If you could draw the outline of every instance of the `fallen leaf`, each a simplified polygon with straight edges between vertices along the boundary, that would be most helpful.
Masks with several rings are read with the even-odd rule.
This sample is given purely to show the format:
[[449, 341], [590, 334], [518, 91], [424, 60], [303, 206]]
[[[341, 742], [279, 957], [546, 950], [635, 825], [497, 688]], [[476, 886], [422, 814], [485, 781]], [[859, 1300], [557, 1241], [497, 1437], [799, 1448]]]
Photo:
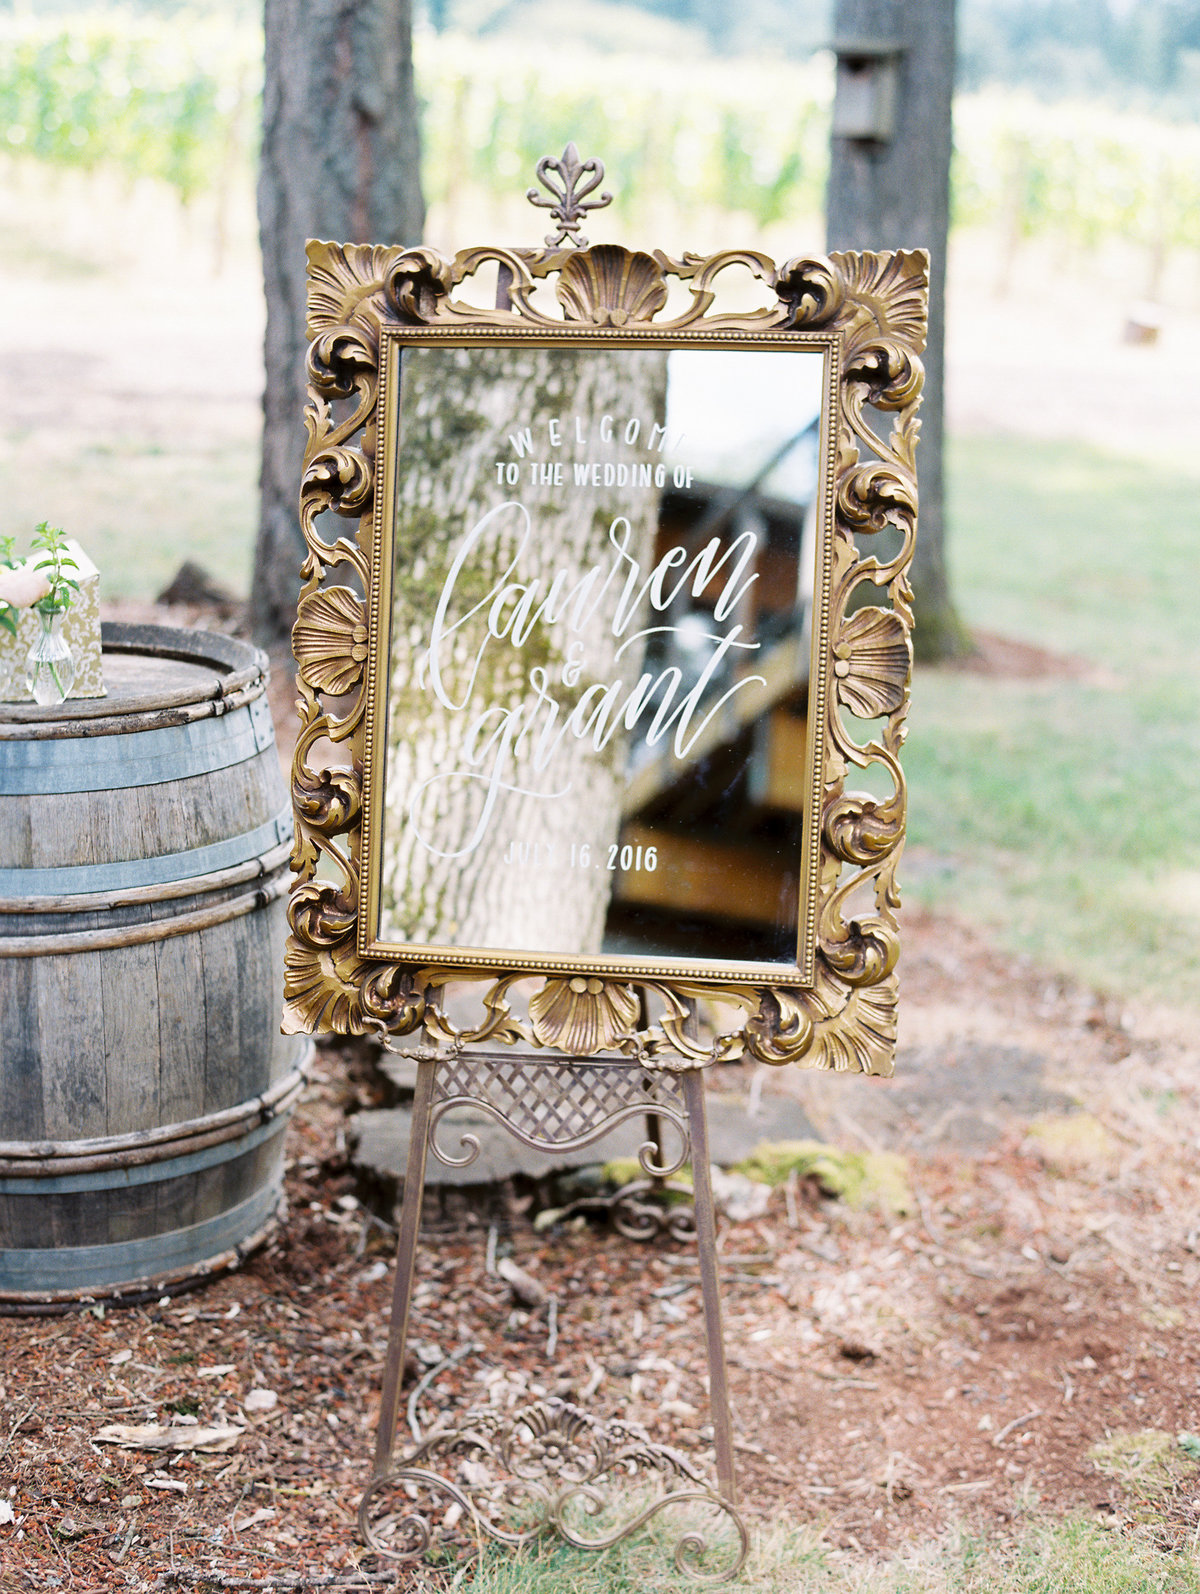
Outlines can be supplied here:
[[547, 1292], [540, 1282], [534, 1278], [509, 1258], [502, 1258], [497, 1262], [496, 1272], [509, 1286], [516, 1301], [528, 1307], [537, 1307], [546, 1303], [548, 1296]]
[[12, 1505], [7, 1499], [0, 1498], [0, 1525], [8, 1524], [14, 1521], [15, 1515]]
[[234, 1531], [239, 1533], [274, 1518], [277, 1513], [275, 1508], [263, 1507], [234, 1523]]
[[659, 1409], [663, 1415], [684, 1420], [692, 1420], [699, 1416], [698, 1408], [686, 1401], [679, 1399], [670, 1399], [661, 1402]]
[[96, 1442], [114, 1444], [125, 1448], [151, 1450], [162, 1449], [213, 1452], [222, 1452], [232, 1449], [243, 1435], [245, 1429], [235, 1426], [205, 1427], [184, 1427], [153, 1425], [124, 1425], [118, 1424], [101, 1429], [94, 1437]]
[[278, 1401], [278, 1396], [276, 1392], [262, 1388], [255, 1388], [248, 1393], [242, 1402], [243, 1408], [248, 1411], [266, 1411], [274, 1409]]
[[117, 1352], [109, 1358], [109, 1364], [114, 1366], [123, 1365], [132, 1359], [133, 1353], [132, 1349], [127, 1348]]
[[170, 1490], [187, 1494], [187, 1485], [184, 1481], [171, 1479], [160, 1475], [156, 1475], [144, 1480], [144, 1485], [149, 1488]]
[[236, 1364], [219, 1364], [211, 1366], [207, 1366], [196, 1369], [196, 1376], [202, 1378], [219, 1378], [236, 1371]]

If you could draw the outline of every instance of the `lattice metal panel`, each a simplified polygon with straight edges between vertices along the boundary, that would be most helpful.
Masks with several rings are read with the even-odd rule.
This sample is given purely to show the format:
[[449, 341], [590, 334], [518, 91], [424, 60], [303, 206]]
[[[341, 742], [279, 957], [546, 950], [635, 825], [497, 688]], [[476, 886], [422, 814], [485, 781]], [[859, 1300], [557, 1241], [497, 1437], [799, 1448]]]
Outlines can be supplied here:
[[674, 1075], [652, 1072], [632, 1063], [545, 1062], [524, 1057], [500, 1057], [463, 1053], [438, 1065], [435, 1090], [439, 1106], [451, 1099], [467, 1099], [487, 1110], [522, 1140], [534, 1146], [557, 1147], [594, 1138], [637, 1113], [654, 1112], [669, 1119], [686, 1135], [686, 1115], [680, 1084]]

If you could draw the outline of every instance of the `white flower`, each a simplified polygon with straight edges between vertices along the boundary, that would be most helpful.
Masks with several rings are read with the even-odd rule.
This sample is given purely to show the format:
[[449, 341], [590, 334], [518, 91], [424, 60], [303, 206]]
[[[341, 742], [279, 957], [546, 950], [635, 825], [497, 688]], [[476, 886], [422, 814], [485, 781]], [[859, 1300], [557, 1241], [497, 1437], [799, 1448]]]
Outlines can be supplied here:
[[12, 568], [0, 565], [0, 598], [20, 609], [28, 608], [50, 592], [50, 583], [44, 571], [34, 569], [32, 565], [25, 564]]

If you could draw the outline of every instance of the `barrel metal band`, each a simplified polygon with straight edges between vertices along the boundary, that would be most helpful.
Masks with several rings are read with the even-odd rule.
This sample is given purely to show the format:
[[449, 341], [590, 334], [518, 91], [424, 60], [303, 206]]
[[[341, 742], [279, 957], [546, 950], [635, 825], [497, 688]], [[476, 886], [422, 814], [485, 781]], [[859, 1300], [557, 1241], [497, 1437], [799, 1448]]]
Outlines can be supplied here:
[[143, 945], [198, 931], [265, 908], [285, 893], [289, 882], [285, 874], [265, 881], [251, 892], [213, 906], [141, 924], [124, 925], [101, 930], [44, 934], [46, 935], [0, 937], [0, 957], [34, 957], [93, 952], [121, 946]]
[[282, 1193], [279, 1175], [243, 1202], [213, 1218], [157, 1236], [93, 1246], [0, 1250], [0, 1299], [13, 1292], [35, 1295], [59, 1291], [93, 1292], [183, 1270], [206, 1271], [215, 1255], [250, 1240], [276, 1212]]
[[273, 734], [266, 697], [260, 697], [225, 715], [210, 714], [185, 724], [134, 733], [99, 737], [75, 736], [61, 740], [22, 739], [0, 740], [0, 790], [9, 795], [48, 795], [140, 787], [196, 777], [247, 761], [272, 744]]
[[292, 822], [290, 806], [253, 830], [211, 844], [176, 853], [96, 864], [32, 868], [0, 868], [0, 898], [16, 900], [47, 896], [80, 895], [125, 890], [189, 879], [245, 863], [292, 837]]
[[247, 1133], [179, 1157], [129, 1166], [113, 1166], [92, 1172], [33, 1179], [28, 1178], [0, 1179], [0, 1194], [40, 1198], [47, 1195], [118, 1189], [161, 1183], [231, 1161], [254, 1149], [266, 1140], [283, 1131], [288, 1121], [285, 1116], [278, 1116]]

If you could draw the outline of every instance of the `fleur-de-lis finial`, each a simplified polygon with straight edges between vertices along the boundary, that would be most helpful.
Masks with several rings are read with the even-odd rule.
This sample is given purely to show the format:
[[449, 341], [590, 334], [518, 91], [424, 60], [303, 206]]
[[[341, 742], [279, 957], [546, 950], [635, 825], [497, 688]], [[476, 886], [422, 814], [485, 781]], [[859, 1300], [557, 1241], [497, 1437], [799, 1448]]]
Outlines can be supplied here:
[[606, 191], [594, 199], [587, 199], [604, 179], [604, 164], [594, 157], [581, 162], [574, 142], [567, 145], [560, 160], [544, 156], [537, 164], [535, 176], [551, 197], [542, 196], [534, 186], [527, 191], [527, 199], [535, 206], [550, 209], [559, 231], [546, 237], [545, 242], [551, 249], [563, 244], [586, 248], [588, 240], [579, 233], [585, 212], [610, 205], [613, 195]]

